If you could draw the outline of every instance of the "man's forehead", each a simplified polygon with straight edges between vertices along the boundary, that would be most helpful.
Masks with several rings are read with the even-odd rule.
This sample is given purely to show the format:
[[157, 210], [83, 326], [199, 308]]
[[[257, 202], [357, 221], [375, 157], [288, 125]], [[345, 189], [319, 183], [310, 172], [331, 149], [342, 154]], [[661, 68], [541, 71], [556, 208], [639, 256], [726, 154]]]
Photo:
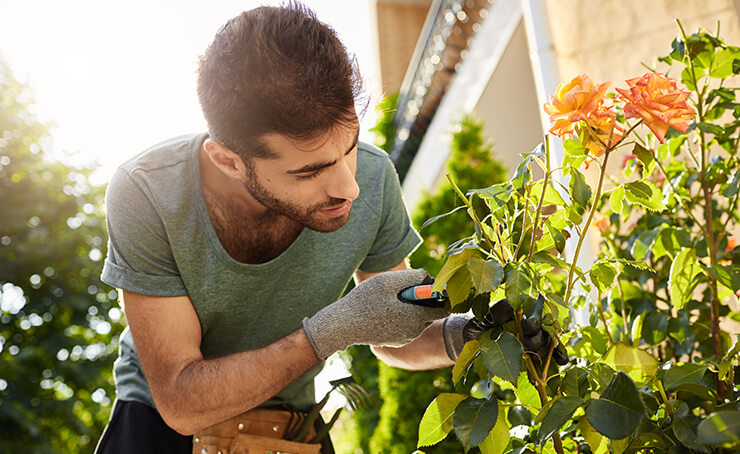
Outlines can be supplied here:
[[355, 124], [351, 126], [344, 126], [332, 128], [327, 131], [305, 139], [299, 139], [277, 133], [270, 133], [263, 136], [262, 141], [271, 152], [278, 159], [287, 154], [293, 154], [297, 152], [306, 153], [312, 153], [324, 149], [337, 147], [344, 148], [350, 148], [355, 144], [359, 135], [359, 125]]

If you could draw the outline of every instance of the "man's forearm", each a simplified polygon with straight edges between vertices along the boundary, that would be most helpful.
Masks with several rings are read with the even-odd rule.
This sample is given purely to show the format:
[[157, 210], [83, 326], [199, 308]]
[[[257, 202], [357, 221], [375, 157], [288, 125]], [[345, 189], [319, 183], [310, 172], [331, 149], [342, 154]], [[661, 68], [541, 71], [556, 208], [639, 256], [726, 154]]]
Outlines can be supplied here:
[[446, 367], [454, 365], [454, 362], [447, 356], [442, 335], [442, 330], [443, 320], [436, 321], [419, 336], [410, 343], [402, 347], [385, 347], [373, 346], [372, 350], [377, 357], [390, 366], [411, 370], [428, 370]]
[[169, 425], [180, 433], [191, 434], [258, 406], [276, 394], [320, 362], [301, 329], [263, 348], [233, 354], [219, 358], [195, 361], [187, 365], [174, 379], [167, 388], [166, 395], [155, 397], [155, 402]]

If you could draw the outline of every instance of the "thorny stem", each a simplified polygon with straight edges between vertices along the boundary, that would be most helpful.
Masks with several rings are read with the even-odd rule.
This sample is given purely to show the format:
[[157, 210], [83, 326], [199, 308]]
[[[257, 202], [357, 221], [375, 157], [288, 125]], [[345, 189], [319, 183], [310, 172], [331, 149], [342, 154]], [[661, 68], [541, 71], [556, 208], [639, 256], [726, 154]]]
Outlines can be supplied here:
[[542, 206], [545, 195], [548, 182], [550, 175], [550, 157], [548, 136], [546, 134], [544, 140], [546, 156], [545, 160], [546, 162], [546, 169], [542, 189], [536, 210], [530, 249], [527, 260], [529, 262], [535, 249], [535, 236], [539, 221]]
[[569, 272], [566, 290], [565, 301], [567, 305], [574, 285], [574, 281], [573, 277], [577, 261], [588, 230], [588, 226], [590, 226], [594, 215], [597, 209], [598, 201], [600, 199], [602, 191], [604, 178], [606, 171], [606, 166], [610, 154], [612, 150], [607, 149], [604, 154], [604, 158], [601, 165], [598, 185], [594, 200], [582, 233], [579, 233], [578, 241]]
[[[700, 182], [703, 191], [706, 225], [699, 224], [704, 230], [709, 248], [710, 265], [717, 265], [717, 253], [712, 226], [713, 220], [712, 203], [712, 196], [711, 191], [707, 184], [706, 177], [708, 155], [708, 147], [702, 130], [698, 128], [698, 133], [701, 156]], [[721, 345], [719, 331], [719, 303], [717, 295], [717, 284], [715, 279], [710, 277], [711, 300], [710, 305], [712, 322], [711, 327], [711, 334], [714, 354], [718, 360], [722, 358]], [[700, 124], [704, 121], [704, 112], [703, 95], [706, 91], [709, 82], [705, 82], [705, 86], [697, 97], [697, 117]], [[691, 77], [694, 88], [698, 90], [698, 82], [693, 61], [687, 54]], [[724, 383], [717, 377], [718, 402], [723, 401], [727, 391]], [[684, 42], [688, 42], [688, 38], [681, 23], [677, 20]]]

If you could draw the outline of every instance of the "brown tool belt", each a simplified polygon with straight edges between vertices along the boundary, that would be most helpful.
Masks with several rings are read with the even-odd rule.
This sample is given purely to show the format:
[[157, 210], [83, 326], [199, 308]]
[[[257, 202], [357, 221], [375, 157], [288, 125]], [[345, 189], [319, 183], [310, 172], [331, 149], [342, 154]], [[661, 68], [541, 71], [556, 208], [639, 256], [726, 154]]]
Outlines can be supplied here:
[[[256, 408], [198, 432], [193, 436], [193, 454], [257, 454], [274, 453], [307, 454], [319, 454], [321, 450], [321, 444], [300, 443], [283, 439], [284, 436], [296, 426], [301, 417], [300, 413], [277, 409]], [[310, 440], [316, 433], [312, 426], [306, 439]]]

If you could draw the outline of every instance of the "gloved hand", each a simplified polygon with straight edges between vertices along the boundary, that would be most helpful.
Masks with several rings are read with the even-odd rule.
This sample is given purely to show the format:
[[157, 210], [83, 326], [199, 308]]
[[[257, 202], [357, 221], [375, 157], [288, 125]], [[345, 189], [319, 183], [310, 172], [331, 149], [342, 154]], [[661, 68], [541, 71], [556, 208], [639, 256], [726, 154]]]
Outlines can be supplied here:
[[446, 309], [420, 306], [401, 302], [398, 298], [398, 293], [405, 288], [420, 284], [428, 275], [423, 269], [413, 270], [388, 271], [375, 276], [361, 283], [340, 300], [322, 309], [312, 317], [303, 319], [303, 326], [309, 341], [320, 359], [325, 359], [335, 352], [355, 344], [363, 344], [389, 346], [402, 346], [419, 336], [423, 330], [435, 320], [444, 318], [447, 314]]
[[[514, 310], [505, 298], [493, 304], [483, 320], [479, 320], [471, 313], [450, 315], [445, 321], [443, 327], [443, 333], [447, 354], [451, 359], [456, 360], [462, 350], [464, 344], [471, 340], [476, 340], [486, 331], [490, 329], [503, 326], [505, 323], [514, 319]], [[534, 319], [524, 319], [521, 324], [524, 335], [523, 347], [526, 351], [535, 353], [535, 360], [541, 359], [543, 360], [547, 357], [551, 343], [551, 336], [541, 328], [540, 320]], [[567, 364], [568, 356], [557, 347], [553, 352], [553, 359], [560, 365]]]

